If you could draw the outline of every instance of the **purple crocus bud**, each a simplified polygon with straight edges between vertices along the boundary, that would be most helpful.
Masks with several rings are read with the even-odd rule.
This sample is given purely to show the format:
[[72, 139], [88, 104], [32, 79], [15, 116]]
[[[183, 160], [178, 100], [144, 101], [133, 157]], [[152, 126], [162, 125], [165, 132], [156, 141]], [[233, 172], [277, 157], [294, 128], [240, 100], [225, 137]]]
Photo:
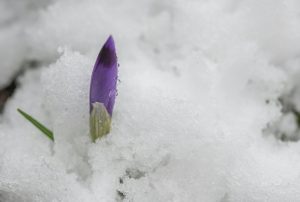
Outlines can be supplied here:
[[90, 131], [93, 141], [109, 133], [110, 129], [110, 125], [116, 94], [116, 89], [118, 68], [115, 46], [114, 41], [112, 36], [109, 37], [103, 46], [97, 58], [93, 71], [91, 79], [90, 92]]

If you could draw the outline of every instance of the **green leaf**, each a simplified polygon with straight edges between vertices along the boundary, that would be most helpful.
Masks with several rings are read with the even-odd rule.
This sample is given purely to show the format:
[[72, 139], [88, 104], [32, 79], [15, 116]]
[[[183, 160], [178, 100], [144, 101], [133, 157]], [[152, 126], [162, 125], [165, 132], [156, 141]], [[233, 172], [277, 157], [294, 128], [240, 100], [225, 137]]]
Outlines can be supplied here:
[[44, 134], [53, 141], [54, 141], [54, 136], [52, 131], [51, 131], [42, 124], [35, 119], [31, 116], [20, 109], [17, 109], [18, 112], [26, 119], [30, 122]]

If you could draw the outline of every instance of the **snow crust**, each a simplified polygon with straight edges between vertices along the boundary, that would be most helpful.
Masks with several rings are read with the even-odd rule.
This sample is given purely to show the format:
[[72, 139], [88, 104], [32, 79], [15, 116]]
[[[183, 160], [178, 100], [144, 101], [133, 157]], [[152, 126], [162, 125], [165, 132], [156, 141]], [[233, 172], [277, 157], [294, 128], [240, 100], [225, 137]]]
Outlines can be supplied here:
[[[300, 160], [299, 131], [296, 118], [289, 108], [300, 110], [299, 94], [300, 40], [300, 2], [295, 0], [274, 1], [228, 0], [214, 1], [176, 0], [172, 1], [148, 0], [137, 1], [71, 0], [36, 1], [28, 0], [13, 3], [3, 0], [0, 4], [0, 59], [0, 86], [5, 86], [27, 60], [40, 61], [40, 68], [26, 70], [19, 80], [20, 86], [8, 103], [0, 119], [0, 201], [37, 201], [90, 202], [97, 201], [164, 202], [195, 201], [215, 202], [264, 201], [298, 201], [300, 197]], [[114, 36], [120, 65], [118, 91], [112, 122], [112, 131], [108, 136], [95, 143], [91, 143], [88, 126], [89, 112], [88, 94], [91, 72], [99, 49], [110, 33]], [[55, 143], [51, 142], [17, 113], [16, 108], [21, 108], [35, 117], [54, 131]], [[285, 134], [289, 141], [280, 141], [280, 134]]]

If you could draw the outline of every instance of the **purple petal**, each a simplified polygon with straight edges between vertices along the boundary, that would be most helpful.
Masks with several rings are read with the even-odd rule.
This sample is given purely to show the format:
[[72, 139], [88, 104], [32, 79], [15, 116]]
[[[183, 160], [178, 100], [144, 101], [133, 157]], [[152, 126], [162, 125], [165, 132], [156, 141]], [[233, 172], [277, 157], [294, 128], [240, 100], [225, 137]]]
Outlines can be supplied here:
[[114, 41], [112, 36], [109, 37], [103, 46], [97, 58], [93, 71], [91, 79], [90, 92], [90, 112], [92, 109], [92, 104], [98, 102], [103, 103], [111, 117], [114, 105], [116, 94], [117, 74], [118, 72], [117, 67], [118, 67], [117, 63], [117, 59]]

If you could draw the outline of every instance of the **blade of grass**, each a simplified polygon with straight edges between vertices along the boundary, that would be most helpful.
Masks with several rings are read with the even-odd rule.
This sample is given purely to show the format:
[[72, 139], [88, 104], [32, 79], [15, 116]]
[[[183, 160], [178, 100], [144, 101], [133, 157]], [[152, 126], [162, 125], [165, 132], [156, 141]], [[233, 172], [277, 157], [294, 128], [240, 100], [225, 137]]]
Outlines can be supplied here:
[[47, 128], [42, 124], [35, 119], [31, 116], [20, 109], [17, 109], [18, 112], [26, 119], [30, 122], [44, 134], [53, 141], [54, 141], [54, 136], [52, 131]]

